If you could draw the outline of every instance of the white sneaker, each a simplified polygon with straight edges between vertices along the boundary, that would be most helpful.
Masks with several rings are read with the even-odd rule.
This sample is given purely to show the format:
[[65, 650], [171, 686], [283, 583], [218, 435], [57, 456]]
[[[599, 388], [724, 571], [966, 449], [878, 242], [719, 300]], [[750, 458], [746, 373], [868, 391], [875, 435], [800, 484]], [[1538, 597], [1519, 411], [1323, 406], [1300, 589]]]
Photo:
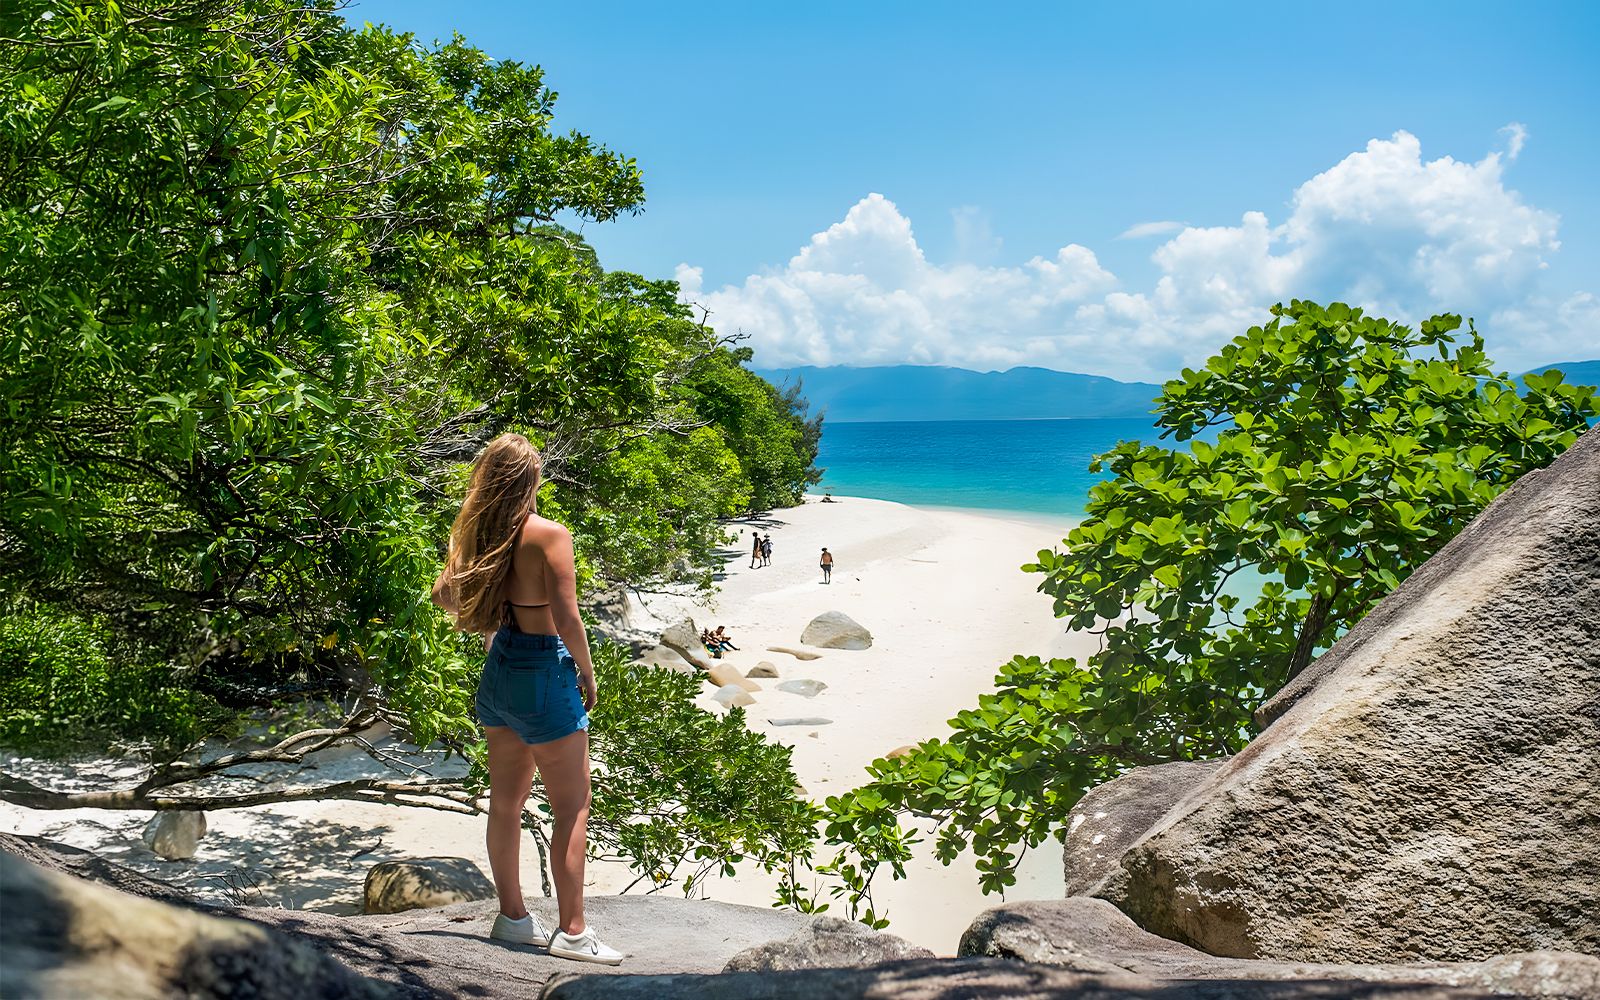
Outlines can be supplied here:
[[518, 944], [545, 947], [550, 943], [550, 932], [531, 912], [518, 920], [514, 920], [501, 913], [496, 915], [490, 934], [491, 938]]
[[623, 954], [601, 943], [592, 928], [586, 928], [581, 934], [573, 935], [558, 931], [552, 935], [549, 946], [549, 955], [585, 962], [615, 966], [620, 964], [624, 958]]

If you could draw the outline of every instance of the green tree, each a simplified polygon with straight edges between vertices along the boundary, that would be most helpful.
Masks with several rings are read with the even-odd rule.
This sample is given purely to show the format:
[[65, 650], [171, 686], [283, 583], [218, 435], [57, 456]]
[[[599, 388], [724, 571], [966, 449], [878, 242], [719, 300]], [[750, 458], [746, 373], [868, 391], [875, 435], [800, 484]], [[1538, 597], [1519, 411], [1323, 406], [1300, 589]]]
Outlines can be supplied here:
[[[389, 721], [421, 746], [436, 741], [475, 754], [469, 701], [482, 648], [456, 634], [426, 598], [470, 457], [496, 432], [527, 432], [547, 456], [544, 509], [568, 519], [578, 537], [585, 591], [653, 577], [706, 581], [722, 518], [748, 508], [758, 488], [733, 445], [746, 431], [699, 411], [689, 383], [703, 366], [723, 364], [716, 332], [692, 321], [673, 284], [603, 270], [592, 250], [554, 220], [607, 221], [641, 208], [644, 192], [637, 164], [580, 134], [552, 130], [555, 96], [537, 67], [490, 59], [460, 38], [430, 48], [382, 28], [350, 28], [330, 0], [168, 0], [140, 6], [23, 0], [0, 7], [0, 454], [0, 737], [48, 741], [84, 721], [95, 735], [145, 738], [151, 773], [136, 786], [93, 792], [99, 805], [134, 808], [248, 805], [277, 793], [211, 794], [184, 784], [264, 759], [288, 763]], [[668, 704], [624, 700], [607, 708], [615, 732], [670, 716], [681, 769], [641, 773], [624, 742], [606, 743], [607, 764], [666, 782], [628, 794], [684, 816], [677, 848], [720, 855], [785, 849], [804, 827], [781, 748], [729, 735], [743, 724], [693, 716], [686, 685], [633, 678]], [[309, 688], [346, 709], [277, 744], [202, 765], [184, 762], [191, 743], [250, 709]], [[476, 809], [471, 782], [424, 778], [305, 789], [295, 797], [343, 796]], [[707, 778], [721, 748], [765, 779], [761, 792]], [[6, 778], [0, 795], [40, 807], [87, 802]], [[642, 847], [613, 798], [599, 840], [623, 851]], [[73, 645], [93, 634], [82, 679], [69, 677]], [[618, 684], [628, 674], [614, 652], [604, 656]], [[640, 868], [671, 870], [655, 847]]]
[[1526, 390], [1492, 368], [1475, 330], [1458, 346], [1459, 316], [1435, 316], [1414, 330], [1345, 306], [1295, 301], [1162, 389], [1156, 424], [1187, 446], [1175, 449], [1124, 441], [1091, 466], [1111, 475], [1091, 490], [1085, 521], [1028, 567], [1070, 629], [1099, 633], [1102, 648], [1084, 661], [1018, 656], [1001, 668], [993, 692], [952, 720], [949, 738], [928, 740], [904, 757], [874, 761], [869, 784], [827, 802], [829, 840], [848, 847], [835, 864], [852, 865], [858, 894], [877, 866], [905, 861], [910, 837], [898, 824], [907, 814], [935, 823], [937, 856], [947, 864], [970, 846], [986, 892], [1012, 884], [1021, 852], [1063, 832], [1068, 812], [1085, 791], [1132, 766], [1232, 754], [1254, 735], [1253, 711], [1338, 638], [1520, 475], [1546, 465], [1572, 443], [1596, 412], [1594, 388], [1565, 385], [1559, 372], [1525, 377]]

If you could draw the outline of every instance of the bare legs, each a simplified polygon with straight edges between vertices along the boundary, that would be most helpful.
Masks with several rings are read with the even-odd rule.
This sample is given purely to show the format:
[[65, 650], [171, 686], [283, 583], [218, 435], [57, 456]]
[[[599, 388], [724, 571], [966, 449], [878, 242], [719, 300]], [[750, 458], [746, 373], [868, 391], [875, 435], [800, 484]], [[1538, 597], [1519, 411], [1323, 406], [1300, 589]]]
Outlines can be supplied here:
[[488, 744], [490, 803], [486, 840], [488, 857], [502, 913], [511, 919], [520, 919], [527, 914], [520, 886], [519, 854], [522, 810], [530, 793], [535, 766], [532, 750], [510, 727], [485, 727]]
[[554, 818], [551, 859], [559, 906], [560, 929], [573, 935], [584, 930], [583, 889], [587, 823], [590, 799], [588, 733], [584, 729], [555, 741], [529, 746], [509, 727], [484, 727], [488, 742], [490, 793], [487, 850], [502, 914], [517, 920], [527, 913], [520, 886], [519, 855], [522, 811], [529, 795], [536, 766], [542, 775]]
[[559, 930], [569, 934], [580, 934], [585, 928], [583, 896], [587, 827], [590, 805], [590, 775], [587, 730], [580, 730], [568, 736], [531, 747], [543, 778], [546, 792], [554, 817], [551, 851], [559, 911]]

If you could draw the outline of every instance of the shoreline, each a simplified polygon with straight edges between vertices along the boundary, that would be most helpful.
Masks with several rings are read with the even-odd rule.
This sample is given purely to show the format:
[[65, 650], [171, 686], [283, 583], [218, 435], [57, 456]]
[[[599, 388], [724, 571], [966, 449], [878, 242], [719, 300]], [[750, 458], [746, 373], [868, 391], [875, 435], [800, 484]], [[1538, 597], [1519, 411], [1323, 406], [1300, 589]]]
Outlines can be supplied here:
[[[991, 689], [995, 673], [1014, 655], [1081, 655], [1093, 648], [1093, 636], [1067, 636], [1023, 563], [1059, 541], [1077, 519], [958, 508], [919, 507], [862, 497], [839, 496], [826, 505], [813, 495], [800, 505], [728, 525], [747, 546], [732, 548], [720, 574], [719, 591], [701, 599], [656, 594], [645, 603], [629, 597], [628, 629], [648, 634], [692, 616], [697, 627], [726, 625], [740, 649], [723, 659], [743, 673], [763, 660], [778, 668], [745, 711], [748, 728], [794, 748], [792, 766], [808, 798], [817, 802], [863, 783], [867, 764], [897, 747], [948, 734], [947, 721]], [[482, 818], [397, 806], [332, 800], [300, 802], [213, 812], [195, 862], [165, 862], [144, 849], [139, 836], [149, 813], [97, 810], [37, 811], [0, 803], [0, 830], [49, 837], [211, 894], [241, 869], [268, 873], [252, 903], [347, 912], [358, 910], [366, 867], [393, 858], [445, 855], [467, 857], [488, 872]], [[970, 856], [942, 867], [924, 838], [900, 883], [882, 874], [873, 887], [876, 909], [891, 919], [888, 931], [943, 955], [954, 955], [960, 934], [978, 913], [1002, 899], [981, 894]], [[829, 610], [844, 612], [873, 632], [869, 650], [818, 650], [821, 658], [805, 661], [766, 649], [767, 645], [800, 647], [800, 633], [811, 617]], [[1050, 841], [1028, 853], [1007, 899], [1060, 898], [1064, 890], [1059, 844]], [[770, 907], [776, 879], [746, 863], [734, 877], [709, 879], [698, 896]], [[585, 883], [593, 895], [615, 894], [635, 879], [623, 863], [590, 861]], [[374, 765], [364, 753], [333, 753], [317, 764], [318, 781]], [[748, 534], [758, 526], [774, 540], [772, 566], [749, 569]], [[524, 890], [536, 896], [539, 884], [536, 851], [523, 845]], [[836, 555], [834, 582], [824, 586], [813, 558], [825, 543]], [[804, 679], [827, 685], [813, 696], [777, 690], [780, 683]], [[682, 668], [682, 659], [658, 647], [639, 659]], [[695, 702], [710, 712], [724, 713], [706, 684]], [[831, 851], [818, 847], [817, 863], [831, 859]], [[811, 724], [782, 724], [793, 719], [828, 720]], [[6, 769], [25, 762], [7, 753]], [[105, 761], [105, 774], [127, 761]]]

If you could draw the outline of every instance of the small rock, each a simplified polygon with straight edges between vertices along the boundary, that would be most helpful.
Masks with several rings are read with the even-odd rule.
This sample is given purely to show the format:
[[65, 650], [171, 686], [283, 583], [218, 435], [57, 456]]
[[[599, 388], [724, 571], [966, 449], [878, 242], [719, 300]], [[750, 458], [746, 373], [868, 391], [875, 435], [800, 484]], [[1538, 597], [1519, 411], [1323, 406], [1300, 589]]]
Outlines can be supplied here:
[[770, 719], [769, 723], [774, 726], [800, 726], [804, 725], [819, 726], [832, 724], [832, 720], [818, 717], [795, 717], [793, 718], [782, 718]]
[[712, 695], [715, 700], [726, 707], [741, 707], [753, 704], [755, 700], [750, 693], [736, 683], [730, 683], [718, 688]]
[[812, 698], [828, 687], [827, 683], [811, 679], [796, 679], [778, 683], [777, 689], [784, 692], [797, 694], [807, 698]]
[[886, 753], [883, 757], [891, 759], [909, 756], [916, 750], [916, 745], [902, 745]]
[[856, 921], [823, 916], [816, 918], [802, 930], [787, 939], [769, 942], [737, 953], [725, 965], [723, 972], [798, 970], [802, 969], [859, 967], [905, 959], [934, 957], [931, 952], [895, 936], [874, 931]]
[[779, 676], [777, 669], [774, 664], [768, 661], [760, 661], [746, 673], [745, 677], [752, 678], [775, 678]]
[[789, 654], [800, 660], [812, 660], [820, 658], [821, 654], [805, 650], [790, 647], [774, 646], [770, 646], [766, 648], [770, 651]]
[[862, 650], [872, 646], [872, 635], [868, 630], [842, 612], [829, 611], [815, 617], [806, 627], [801, 636], [801, 642], [807, 645], [835, 649]]
[[144, 843], [151, 851], [168, 860], [184, 860], [194, 858], [199, 841], [208, 829], [204, 812], [196, 810], [157, 811], [145, 828], [142, 837]]
[[457, 857], [430, 857], [382, 862], [370, 868], [366, 876], [364, 894], [364, 912], [371, 914], [390, 913], [448, 905], [453, 903], [494, 898], [494, 885], [471, 860]]
[[706, 672], [706, 677], [718, 688], [730, 685], [738, 686], [743, 690], [752, 692], [761, 690], [761, 686], [741, 675], [735, 667], [730, 664], [717, 664]]

